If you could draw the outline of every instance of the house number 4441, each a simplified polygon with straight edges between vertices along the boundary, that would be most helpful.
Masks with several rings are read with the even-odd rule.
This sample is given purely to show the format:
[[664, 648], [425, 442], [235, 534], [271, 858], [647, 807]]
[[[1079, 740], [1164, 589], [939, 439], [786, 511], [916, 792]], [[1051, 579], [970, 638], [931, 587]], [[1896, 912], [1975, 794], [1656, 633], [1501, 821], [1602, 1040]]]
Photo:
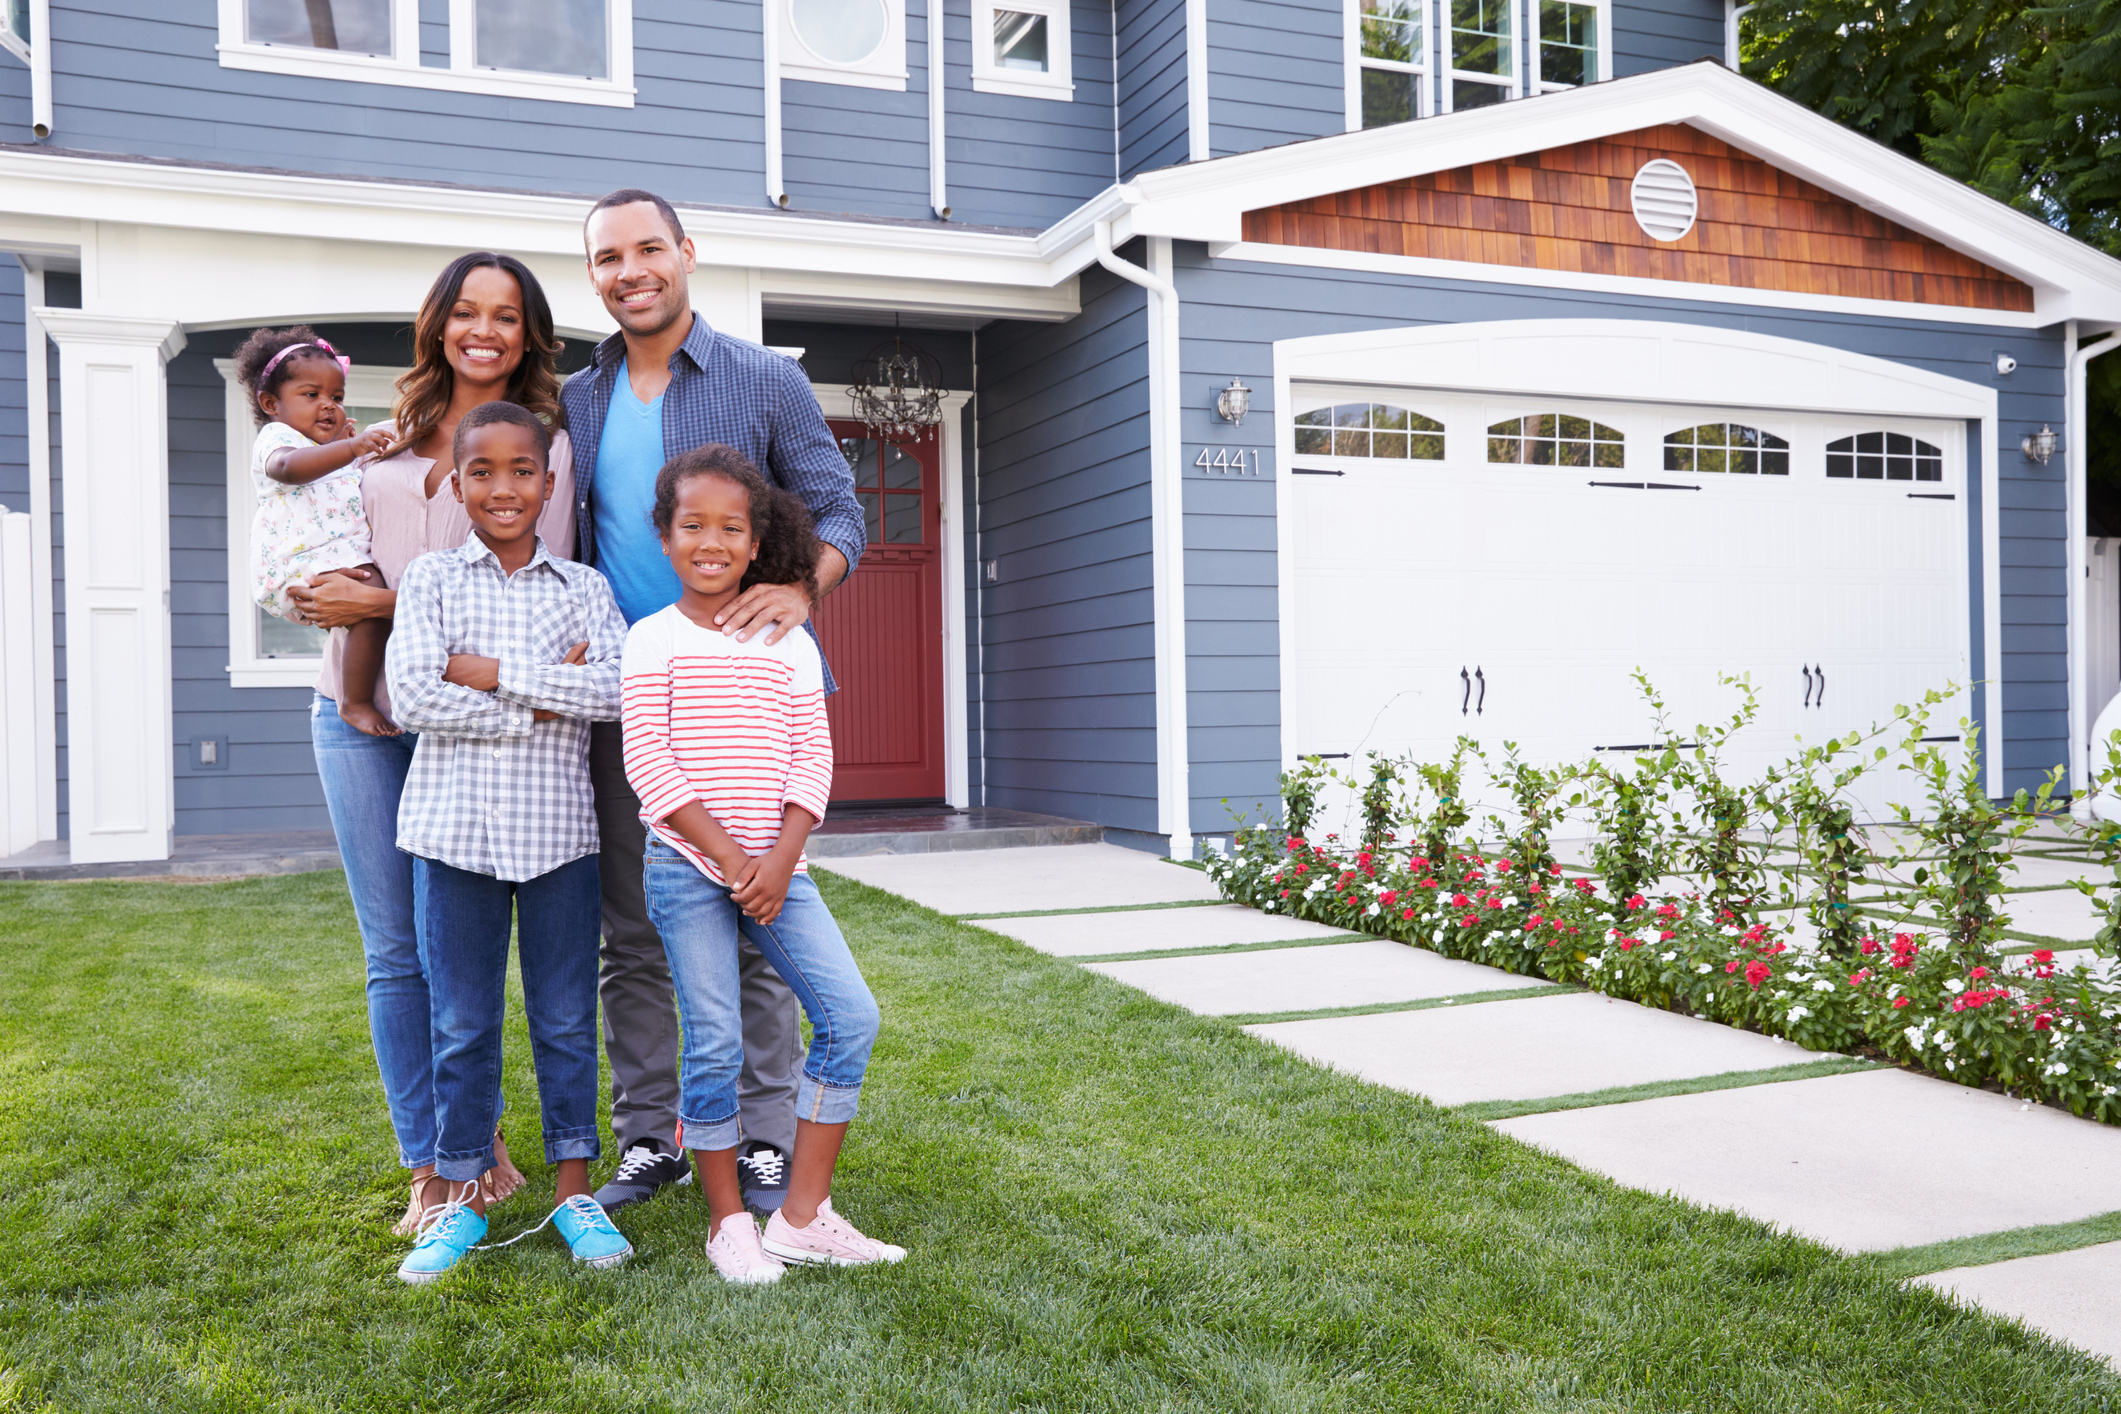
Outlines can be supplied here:
[[1218, 448], [1212, 452], [1203, 448], [1193, 464], [1207, 474], [1260, 476], [1260, 455], [1258, 449], [1238, 449]]

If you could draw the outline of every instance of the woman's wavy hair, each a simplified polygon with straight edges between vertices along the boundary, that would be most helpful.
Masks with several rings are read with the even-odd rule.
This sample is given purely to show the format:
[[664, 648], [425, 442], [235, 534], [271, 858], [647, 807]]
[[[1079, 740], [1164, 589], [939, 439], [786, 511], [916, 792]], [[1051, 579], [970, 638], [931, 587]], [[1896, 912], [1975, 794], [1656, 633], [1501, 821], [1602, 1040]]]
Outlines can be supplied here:
[[683, 484], [698, 477], [717, 476], [742, 488], [747, 494], [751, 521], [759, 551], [739, 582], [743, 591], [759, 583], [797, 585], [814, 601], [817, 597], [816, 573], [820, 552], [813, 521], [805, 503], [797, 496], [768, 482], [743, 453], [722, 444], [707, 444], [684, 453], [668, 462], [658, 474], [651, 518], [657, 533], [667, 540], [674, 523], [678, 493]]
[[393, 456], [424, 439], [438, 426], [450, 403], [455, 376], [443, 349], [443, 333], [469, 272], [481, 268], [496, 268], [513, 276], [521, 291], [525, 333], [523, 358], [502, 397], [534, 414], [550, 426], [558, 426], [562, 418], [556, 360], [564, 345], [556, 336], [549, 304], [535, 275], [514, 256], [490, 252], [471, 252], [456, 258], [439, 274], [423, 302], [414, 327], [415, 365], [396, 381], [395, 440], [383, 456]]

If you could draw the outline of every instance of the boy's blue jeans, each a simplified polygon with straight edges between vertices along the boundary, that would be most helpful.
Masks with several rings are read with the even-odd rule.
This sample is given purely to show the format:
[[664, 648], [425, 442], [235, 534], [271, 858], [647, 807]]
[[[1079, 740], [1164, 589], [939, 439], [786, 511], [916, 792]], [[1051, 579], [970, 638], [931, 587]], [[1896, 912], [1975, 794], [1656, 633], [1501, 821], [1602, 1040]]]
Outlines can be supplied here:
[[744, 1062], [737, 949], [740, 929], [789, 984], [809, 1017], [813, 1034], [797, 1089], [796, 1117], [824, 1124], [852, 1120], [880, 1021], [878, 1008], [838, 927], [807, 873], [792, 877], [782, 911], [771, 926], [747, 918], [723, 888], [651, 833], [645, 850], [644, 883], [649, 914], [665, 945], [683, 1028], [680, 1068], [680, 1144], [691, 1151], [733, 1149], [743, 1139], [736, 1086]]
[[476, 1179], [494, 1163], [493, 1136], [498, 1117], [511, 914], [514, 922], [548, 1163], [599, 1157], [596, 1005], [600, 896], [596, 857], [592, 854], [519, 884], [422, 858], [413, 859], [419, 945], [431, 999], [434, 1102], [437, 1131], [436, 1172], [455, 1183]]

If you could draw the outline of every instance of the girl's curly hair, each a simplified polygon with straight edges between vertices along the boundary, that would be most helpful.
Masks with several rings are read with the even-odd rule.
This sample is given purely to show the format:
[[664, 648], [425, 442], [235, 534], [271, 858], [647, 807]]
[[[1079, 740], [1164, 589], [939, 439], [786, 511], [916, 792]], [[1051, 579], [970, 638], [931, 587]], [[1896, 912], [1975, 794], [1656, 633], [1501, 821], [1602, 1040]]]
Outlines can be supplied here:
[[318, 334], [308, 325], [297, 325], [284, 328], [260, 328], [253, 332], [235, 352], [234, 361], [239, 380], [250, 392], [254, 419], [261, 426], [269, 420], [260, 403], [261, 397], [274, 394], [292, 377], [299, 366], [313, 359], [332, 361], [333, 355], [323, 349], [289, 356], [272, 369], [263, 386], [259, 384], [260, 375], [276, 356], [289, 347], [318, 343]]
[[743, 453], [722, 444], [708, 444], [681, 454], [665, 465], [658, 475], [651, 519], [659, 535], [667, 539], [673, 526], [680, 487], [692, 479], [705, 476], [721, 477], [746, 491], [753, 531], [759, 550], [739, 583], [744, 591], [759, 583], [797, 585], [814, 601], [818, 594], [816, 580], [819, 551], [813, 520], [804, 502], [797, 496], [768, 482]]

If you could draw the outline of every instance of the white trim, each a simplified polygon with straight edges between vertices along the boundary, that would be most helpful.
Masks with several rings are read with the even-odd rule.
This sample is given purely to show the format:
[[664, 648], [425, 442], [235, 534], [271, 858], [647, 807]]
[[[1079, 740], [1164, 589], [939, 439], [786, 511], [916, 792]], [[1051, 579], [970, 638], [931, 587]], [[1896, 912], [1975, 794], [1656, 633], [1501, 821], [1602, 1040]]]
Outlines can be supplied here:
[[[964, 523], [962, 411], [972, 397], [970, 391], [944, 393], [940, 448], [942, 592], [945, 735], [945, 798], [954, 809], [969, 808], [968, 682], [966, 668], [966, 589], [963, 570], [965, 545], [961, 537], [953, 544], [956, 527]], [[812, 384], [812, 390], [826, 418], [850, 419], [856, 416], [845, 385]]]
[[1733, 0], [1726, 0], [1724, 65], [1736, 73], [1740, 68], [1740, 51], [1741, 43], [1740, 20], [1755, 7], [1753, 3], [1738, 4]]
[[1343, 45], [1346, 80], [1345, 112], [1346, 130], [1352, 133], [1363, 129], [1363, 72], [1368, 69], [1412, 75], [1418, 78], [1413, 119], [1432, 116], [1435, 86], [1433, 80], [1435, 47], [1431, 8], [1427, 0], [1407, 0], [1420, 17], [1422, 38], [1421, 59], [1407, 63], [1365, 57], [1362, 51], [1362, 0], [1343, 0]]
[[2121, 345], [2121, 332], [2080, 345], [2076, 321], [2070, 321], [2066, 332], [2065, 431], [2064, 436], [2067, 543], [2066, 569], [2068, 588], [2067, 684], [2068, 690], [2067, 718], [2070, 741], [2068, 785], [2074, 797], [2086, 795], [2095, 780], [2097, 764], [2090, 753], [2090, 730], [2097, 708], [2088, 700], [2087, 575], [2085, 549], [2087, 534], [2087, 434], [2086, 379], [2090, 360]]
[[450, 65], [444, 69], [421, 64], [417, 0], [393, 0], [392, 29], [393, 54], [387, 56], [254, 43], [246, 39], [244, 0], [218, 0], [220, 40], [216, 47], [221, 67], [313, 79], [349, 81], [600, 106], [633, 107], [636, 95], [633, 70], [632, 0], [606, 0], [608, 79], [597, 79], [476, 67], [474, 0], [450, 0]]
[[1873, 299], [1797, 293], [1769, 289], [1574, 272], [1240, 241], [1210, 247], [1215, 258], [1294, 266], [1429, 277], [1443, 279], [1816, 312], [1842, 313], [1900, 320], [1925, 320], [2019, 329], [2037, 329], [2049, 323], [2036, 312], [2002, 311]]
[[[1072, 44], [1069, 0], [971, 0], [972, 84], [974, 91], [1047, 100], [1072, 101]], [[1048, 71], [1040, 73], [998, 68], [992, 54], [993, 14], [998, 9], [1042, 16], [1047, 19]]]
[[930, 179], [930, 204], [937, 219], [946, 219], [951, 215], [947, 186], [946, 101], [948, 69], [946, 51], [945, 8], [942, 0], [926, 0], [926, 66], [924, 78], [928, 88]]
[[1523, 95], [1524, 56], [1521, 52], [1524, 40], [1522, 7], [1513, 0], [1499, 0], [1502, 14], [1507, 18], [1508, 30], [1501, 38], [1503, 51], [1509, 62], [1509, 74], [1493, 75], [1457, 70], [1452, 59], [1452, 42], [1455, 32], [1450, 4], [1447, 0], [1439, 9], [1436, 38], [1437, 70], [1439, 75], [1437, 113], [1448, 114], [1455, 111], [1454, 84], [1461, 80], [1503, 90], [1505, 103]]
[[[2002, 707], [1996, 453], [1998, 390], [1870, 356], [1803, 342], [1719, 327], [1627, 320], [1520, 320], [1399, 328], [1280, 340], [1273, 345], [1276, 419], [1278, 592], [1280, 622], [1294, 623], [1294, 532], [1289, 503], [1293, 449], [1292, 382], [1448, 389], [1476, 393], [1688, 404], [1742, 409], [1978, 422], [1982, 439], [1985, 681], [1981, 690], [1989, 735], [1983, 747], [1990, 793], [2000, 793], [2004, 742]], [[1296, 700], [1293, 655], [1283, 653], [1280, 666], [1283, 701]], [[1961, 540], [1971, 503], [1960, 500]], [[1297, 748], [1284, 734], [1281, 759]], [[1729, 399], [1734, 387], [1747, 390], [1742, 402]], [[1963, 567], [1961, 604], [1970, 592]]]
[[0, 47], [13, 54], [27, 65], [33, 64], [31, 44], [14, 34], [11, 26], [0, 18]]
[[[256, 508], [256, 493], [250, 470], [250, 457], [257, 430], [247, 393], [238, 379], [232, 359], [216, 358], [213, 365], [224, 380], [223, 416], [225, 429], [226, 563], [229, 682], [233, 688], [307, 688], [316, 681], [323, 656], [276, 658], [259, 655], [257, 639], [257, 607], [253, 597], [252, 574], [255, 553], [249, 539]], [[390, 407], [395, 401], [395, 378], [405, 370], [361, 365], [348, 375], [347, 404]]]
[[50, 452], [49, 359], [45, 332], [36, 312], [44, 303], [44, 271], [23, 263], [23, 301], [26, 387], [27, 455], [33, 584], [32, 596], [35, 693], [33, 712], [36, 733], [37, 787], [37, 839], [48, 840], [57, 838], [56, 721], [56, 667], [52, 525], [53, 514]]
[[886, 12], [885, 34], [871, 54], [851, 63], [842, 63], [817, 53], [807, 44], [794, 20], [794, 6], [800, 0], [781, 0], [777, 7], [782, 19], [779, 36], [780, 78], [903, 92], [908, 88], [906, 41], [906, 0], [878, 0]]
[[1188, 161], [1195, 164], [1209, 161], [1212, 155], [1210, 119], [1210, 102], [1207, 0], [1184, 0], [1187, 92]]
[[[1525, 27], [1525, 77], [1524, 92], [1529, 95], [1564, 92], [1581, 85], [1558, 83], [1549, 84], [1543, 79], [1541, 7], [1547, 0], [1525, 0], [1522, 21]], [[1585, 83], [1597, 83], [1607, 76], [1611, 66], [1611, 44], [1610, 25], [1612, 10], [1610, 0], [1568, 0], [1568, 2], [1596, 12], [1596, 36], [1591, 51], [1591, 72]]]

